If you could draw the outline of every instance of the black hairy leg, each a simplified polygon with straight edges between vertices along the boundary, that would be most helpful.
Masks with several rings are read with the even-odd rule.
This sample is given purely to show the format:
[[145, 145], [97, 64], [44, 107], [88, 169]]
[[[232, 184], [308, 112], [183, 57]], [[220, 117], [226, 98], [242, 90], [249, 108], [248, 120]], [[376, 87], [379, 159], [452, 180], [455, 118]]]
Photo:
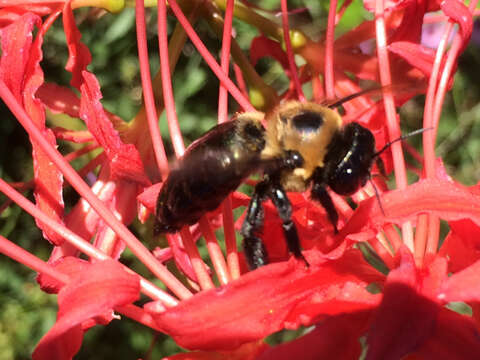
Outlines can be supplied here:
[[335, 234], [339, 233], [338, 232], [337, 224], [338, 222], [338, 215], [337, 211], [329, 194], [326, 189], [326, 176], [325, 172], [323, 168], [316, 168], [312, 177], [311, 199], [319, 202], [326, 211], [329, 219], [334, 228]]
[[325, 186], [321, 185], [317, 183], [314, 183], [311, 190], [311, 198], [314, 200], [319, 202], [326, 211], [330, 222], [333, 225], [335, 234], [339, 233], [338, 232], [337, 226], [338, 220], [338, 214], [336, 209], [331, 198], [326, 189]]
[[287, 169], [292, 170], [297, 167], [302, 166], [304, 160], [299, 153], [295, 151], [289, 151], [282, 157], [264, 160], [261, 165], [265, 173], [265, 179], [257, 184], [248, 207], [246, 217], [242, 226], [241, 233], [244, 238], [243, 243], [245, 255], [250, 269], [255, 269], [261, 266], [268, 264], [268, 255], [262, 241], [258, 236], [262, 229], [264, 224], [264, 211], [262, 203], [269, 196], [278, 210], [279, 215], [283, 222], [282, 226], [284, 231], [289, 251], [293, 253], [295, 257], [301, 259], [308, 265], [300, 250], [300, 244], [295, 224], [291, 221], [291, 205], [284, 190], [278, 182], [271, 179], [278, 179], [278, 175], [282, 171]]
[[296, 226], [292, 219], [292, 207], [284, 189], [279, 183], [276, 182], [270, 187], [268, 195], [277, 209], [279, 216], [282, 221], [282, 226], [289, 251], [298, 259], [302, 260], [308, 267], [309, 265], [301, 252], [300, 243]]
[[255, 190], [248, 207], [245, 219], [242, 225], [241, 233], [243, 237], [243, 242], [244, 252], [249, 268], [253, 270], [261, 266], [268, 264], [268, 255], [262, 241], [258, 236], [258, 234], [262, 229], [264, 221], [264, 210], [262, 204], [268, 190], [268, 185], [266, 181], [262, 181], [256, 185]]

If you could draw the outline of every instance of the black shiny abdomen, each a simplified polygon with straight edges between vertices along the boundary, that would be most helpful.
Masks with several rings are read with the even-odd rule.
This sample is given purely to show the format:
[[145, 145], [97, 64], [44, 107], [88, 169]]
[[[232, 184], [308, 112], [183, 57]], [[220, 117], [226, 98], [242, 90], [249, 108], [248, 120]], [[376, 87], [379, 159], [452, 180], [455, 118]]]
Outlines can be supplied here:
[[327, 154], [324, 160], [325, 166], [324, 172], [326, 182], [331, 189], [338, 194], [343, 195], [349, 195], [355, 192], [366, 183], [370, 176], [370, 171], [375, 155], [375, 140], [371, 132], [357, 123], [349, 123], [340, 131], [336, 134], [329, 145]]
[[178, 231], [181, 227], [197, 222], [203, 214], [218, 207], [228, 194], [235, 190], [245, 178], [255, 171], [260, 157], [260, 153], [264, 146], [263, 128], [243, 119], [241, 124], [236, 120], [216, 126], [194, 143], [190, 147], [174, 169], [170, 173], [161, 190], [157, 200], [156, 219], [154, 230], [155, 234]]

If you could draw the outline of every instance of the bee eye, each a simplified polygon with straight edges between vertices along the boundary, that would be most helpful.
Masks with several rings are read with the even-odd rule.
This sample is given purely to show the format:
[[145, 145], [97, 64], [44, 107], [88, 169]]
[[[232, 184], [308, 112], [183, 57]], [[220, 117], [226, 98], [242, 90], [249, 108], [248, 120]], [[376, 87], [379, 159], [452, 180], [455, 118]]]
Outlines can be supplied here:
[[307, 111], [299, 114], [293, 117], [292, 122], [293, 126], [300, 132], [316, 132], [322, 125], [324, 120], [320, 113]]

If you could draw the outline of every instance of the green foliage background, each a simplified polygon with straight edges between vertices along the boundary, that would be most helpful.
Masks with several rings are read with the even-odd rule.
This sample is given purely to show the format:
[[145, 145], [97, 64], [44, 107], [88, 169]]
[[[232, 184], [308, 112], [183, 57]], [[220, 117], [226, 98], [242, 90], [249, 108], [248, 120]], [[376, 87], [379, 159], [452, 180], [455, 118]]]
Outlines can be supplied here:
[[[135, 115], [141, 103], [141, 89], [136, 51], [135, 18], [133, 8], [114, 15], [88, 9], [75, 12], [84, 41], [92, 52], [93, 58], [90, 70], [95, 73], [101, 83], [105, 107], [128, 121]], [[468, 185], [476, 183], [480, 178], [480, 115], [479, 94], [480, 74], [477, 69], [480, 62], [479, 42], [477, 34], [477, 43], [472, 43], [460, 59], [458, 72], [453, 90], [446, 99], [439, 131], [438, 154], [442, 156], [452, 177]], [[0, 254], [0, 359], [28, 359], [36, 344], [54, 323], [56, 314], [56, 297], [42, 293], [36, 284], [34, 273]], [[187, 143], [193, 141], [216, 123], [218, 81], [199, 57], [191, 43], [187, 43], [173, 78], [177, 109], [181, 127]], [[181, 351], [170, 338], [127, 320], [114, 321], [106, 327], [99, 326], [87, 332], [82, 348], [76, 359], [124, 359], [147, 358], [156, 359]], [[27, 181], [32, 178], [31, 147], [25, 134], [2, 103], [0, 109], [3, 120], [0, 124], [0, 176], [7, 181]], [[15, 206], [11, 206], [0, 215], [0, 234], [6, 237], [45, 260], [49, 258], [50, 247], [42, 238], [32, 219]], [[58, 21], [45, 39], [43, 68], [47, 80], [67, 85], [70, 77], [64, 69], [67, 57], [64, 34], [61, 25]], [[307, 7], [310, 11], [295, 19], [300, 27], [313, 37], [318, 37], [325, 28], [328, 3], [315, 0], [289, 2], [291, 8]], [[401, 109], [402, 123], [408, 131], [422, 126], [423, 97], [411, 101]], [[152, 75], [158, 69], [155, 8], [147, 13], [148, 35]], [[278, 64], [262, 60], [258, 68], [268, 82], [280, 89], [286, 86]], [[354, 1], [337, 30], [341, 33], [360, 23], [365, 17], [361, 1]], [[219, 53], [220, 40], [200, 21], [195, 28], [214, 55]], [[255, 29], [236, 21], [237, 42], [247, 51], [250, 41], [256, 34]], [[60, 116], [49, 116], [49, 123], [80, 127], [79, 121]], [[269, 340], [274, 343], [292, 339], [297, 332], [284, 332], [273, 336]], [[76, 196], [70, 189], [66, 194], [67, 208], [76, 202]], [[265, 7], [273, 9], [280, 7], [277, 0], [262, 1]], [[162, 134], [169, 134], [163, 115], [160, 121]], [[66, 144], [60, 144], [60, 150], [66, 150]], [[419, 144], [420, 139], [411, 139], [413, 143]], [[142, 229], [135, 230], [142, 234]]]

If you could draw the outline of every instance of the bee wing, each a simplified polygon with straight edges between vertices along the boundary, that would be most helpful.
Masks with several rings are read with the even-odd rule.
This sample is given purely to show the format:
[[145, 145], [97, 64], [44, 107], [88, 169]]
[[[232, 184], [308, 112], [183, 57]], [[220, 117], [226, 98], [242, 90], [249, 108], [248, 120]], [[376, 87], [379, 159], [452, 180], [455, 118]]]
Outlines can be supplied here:
[[222, 123], [215, 126], [209, 130], [201, 137], [192, 142], [185, 152], [184, 157], [191, 153], [199, 151], [201, 152], [200, 148], [221, 148], [225, 145], [225, 141], [234, 133], [234, 129], [236, 125], [236, 121], [227, 121], [229, 122]]
[[389, 85], [381, 87], [381, 86], [369, 88], [360, 91], [356, 93], [351, 94], [339, 99], [336, 99], [329, 101], [326, 100], [320, 104], [331, 108], [336, 108], [349, 101], [361, 96], [367, 95], [371, 97], [381, 98], [384, 92], [390, 90], [395, 95], [403, 96], [407, 96], [412, 94], [416, 95], [426, 90], [426, 84], [424, 82], [416, 84], [401, 84]]

